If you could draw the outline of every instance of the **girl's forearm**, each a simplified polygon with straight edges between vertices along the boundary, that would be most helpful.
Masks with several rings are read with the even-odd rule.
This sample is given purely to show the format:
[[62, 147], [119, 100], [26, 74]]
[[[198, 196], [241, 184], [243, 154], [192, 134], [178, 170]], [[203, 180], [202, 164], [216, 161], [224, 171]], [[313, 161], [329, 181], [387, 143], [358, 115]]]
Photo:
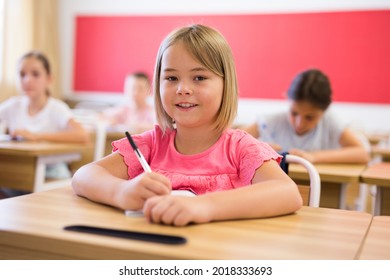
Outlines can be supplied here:
[[118, 201], [117, 202], [118, 193], [122, 183], [126, 181], [126, 180], [116, 177], [112, 175], [104, 168], [96, 164], [92, 163], [83, 166], [75, 173], [72, 179], [72, 187], [76, 194], [80, 196], [86, 197], [91, 200], [97, 202], [117, 207]]
[[312, 152], [311, 153], [314, 159], [313, 163], [366, 163], [370, 160], [370, 156], [368, 151], [364, 148], [360, 147], [344, 147], [344, 148], [332, 150], [327, 150]]
[[271, 180], [269, 181], [248, 186], [229, 191], [210, 193], [201, 198], [206, 200], [212, 215], [211, 220], [227, 220], [232, 219], [255, 218], [270, 217], [292, 213], [300, 209], [302, 205], [302, 199], [296, 185], [293, 181], [285, 180]]

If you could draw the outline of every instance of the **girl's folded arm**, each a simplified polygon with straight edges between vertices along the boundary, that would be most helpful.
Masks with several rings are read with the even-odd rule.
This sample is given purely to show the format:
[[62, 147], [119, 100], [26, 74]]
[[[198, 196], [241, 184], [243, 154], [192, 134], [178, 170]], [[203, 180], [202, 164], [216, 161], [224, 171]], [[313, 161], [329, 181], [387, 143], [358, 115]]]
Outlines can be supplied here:
[[211, 220], [220, 220], [250, 218], [258, 218], [282, 215], [292, 213], [300, 209], [302, 205], [302, 198], [295, 183], [289, 176], [285, 174], [276, 161], [272, 160], [263, 163], [261, 167], [257, 169], [256, 173], [252, 181], [252, 185], [229, 191], [210, 193], [202, 197], [209, 206]]
[[123, 162], [123, 157], [117, 153], [114, 153], [102, 159], [83, 166], [75, 173], [72, 179], [72, 185], [73, 189], [77, 195], [82, 196], [94, 201], [114, 206], [117, 206], [116, 197], [122, 184], [126, 182], [128, 178], [126, 165]]

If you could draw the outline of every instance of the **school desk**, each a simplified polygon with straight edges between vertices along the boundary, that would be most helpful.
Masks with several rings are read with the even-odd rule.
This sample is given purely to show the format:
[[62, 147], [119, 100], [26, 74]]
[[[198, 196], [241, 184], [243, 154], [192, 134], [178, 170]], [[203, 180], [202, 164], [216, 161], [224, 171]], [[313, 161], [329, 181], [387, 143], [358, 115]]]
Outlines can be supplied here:
[[379, 145], [383, 143], [387, 143], [389, 141], [390, 133], [386, 133], [382, 132], [384, 133], [380, 133], [368, 134], [366, 135], [368, 140], [370, 144], [370, 145], [374, 146]]
[[[82, 166], [94, 160], [94, 155], [95, 149], [94, 145], [87, 145], [84, 150], [83, 148], [82, 156], [82, 160], [73, 162], [70, 165], [71, 170], [76, 170]], [[110, 131], [106, 132], [103, 155], [104, 156], [111, 154], [112, 150], [112, 146], [111, 143], [116, 140], [123, 138], [125, 136], [124, 132]], [[91, 136], [92, 139], [95, 139], [96, 135], [95, 133], [92, 133]]]
[[390, 216], [375, 216], [373, 219], [366, 237], [360, 254], [359, 259], [374, 260], [390, 260]]
[[[66, 187], [9, 199], [0, 200], [0, 258], [5, 259], [355, 259], [363, 241], [372, 218], [371, 214], [359, 212], [335, 209], [304, 207], [294, 214], [271, 218], [217, 222], [181, 227], [175, 227], [148, 223], [144, 217], [128, 217], [120, 210], [93, 202], [75, 195], [70, 187]], [[171, 245], [101, 236], [83, 233], [63, 231], [64, 226], [80, 224], [111, 228], [181, 236], [187, 239], [187, 244]]]
[[45, 171], [46, 165], [52, 163], [76, 161], [80, 159], [83, 146], [76, 144], [69, 144], [42, 142], [22, 141], [0, 141], [0, 180], [1, 186], [27, 191], [39, 191], [53, 187], [61, 183], [64, 187], [65, 181], [56, 180], [51, 182], [45, 182]]
[[382, 161], [386, 162], [390, 162], [390, 147], [385, 147], [375, 146], [374, 148], [373, 146], [371, 150], [372, 156], [380, 156]]
[[[320, 207], [324, 207], [346, 209], [346, 193], [348, 184], [353, 183], [359, 183], [361, 173], [365, 170], [366, 166], [365, 164], [342, 164], [331, 163], [327, 164], [314, 164], [319, 173], [321, 181], [321, 190]], [[309, 178], [307, 171], [301, 166], [294, 164], [290, 164], [288, 173], [290, 177], [300, 184], [308, 184], [307, 181]]]
[[111, 143], [116, 140], [118, 140], [125, 137], [125, 135], [124, 131], [107, 131], [106, 140], [105, 155], [111, 154], [112, 150], [112, 146]]
[[374, 215], [390, 215], [390, 162], [380, 162], [368, 167], [361, 175], [361, 182], [369, 184], [376, 185], [376, 190], [374, 210]]

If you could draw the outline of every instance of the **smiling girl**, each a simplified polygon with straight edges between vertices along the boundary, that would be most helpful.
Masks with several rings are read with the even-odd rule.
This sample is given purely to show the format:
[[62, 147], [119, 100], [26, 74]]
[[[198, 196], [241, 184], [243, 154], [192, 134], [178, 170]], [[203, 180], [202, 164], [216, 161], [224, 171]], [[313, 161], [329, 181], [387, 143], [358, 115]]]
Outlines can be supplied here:
[[[164, 39], [158, 52], [154, 76], [154, 90], [155, 104], [158, 123], [153, 130], [132, 136], [153, 171], [145, 173], [126, 138], [113, 142], [114, 152], [103, 159], [80, 168], [73, 177], [72, 186], [77, 194], [98, 202], [108, 204], [126, 210], [137, 210], [142, 209], [147, 219], [152, 222], [178, 226], [222, 220], [267, 217], [291, 213], [301, 208], [302, 200], [296, 185], [282, 170], [279, 165], [280, 156], [270, 147], [242, 131], [229, 128], [235, 117], [237, 109], [237, 82], [233, 56], [230, 47], [222, 35], [214, 29], [203, 25], [194, 25], [175, 30]], [[172, 190], [189, 190], [198, 196], [192, 197], [169, 195]]]

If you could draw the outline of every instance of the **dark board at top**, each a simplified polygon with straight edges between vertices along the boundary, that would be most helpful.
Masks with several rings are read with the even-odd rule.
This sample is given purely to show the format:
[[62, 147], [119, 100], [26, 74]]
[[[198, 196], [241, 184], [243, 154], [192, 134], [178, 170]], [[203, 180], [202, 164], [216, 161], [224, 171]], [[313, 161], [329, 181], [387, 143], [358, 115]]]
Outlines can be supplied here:
[[155, 59], [160, 42], [174, 28], [193, 23], [201, 23], [215, 27], [222, 32], [232, 47], [236, 63], [241, 97], [275, 99], [282, 99], [293, 77], [300, 71], [313, 67], [322, 69], [331, 79], [335, 101], [378, 103], [390, 103], [390, 38], [389, 34], [390, 22], [390, 11], [376, 11], [335, 12], [321, 13], [232, 15], [134, 16], [76, 16], [75, 48], [73, 80], [73, 90], [78, 94], [84, 91], [95, 92], [121, 92], [125, 74], [135, 71], [142, 70], [152, 75]]

